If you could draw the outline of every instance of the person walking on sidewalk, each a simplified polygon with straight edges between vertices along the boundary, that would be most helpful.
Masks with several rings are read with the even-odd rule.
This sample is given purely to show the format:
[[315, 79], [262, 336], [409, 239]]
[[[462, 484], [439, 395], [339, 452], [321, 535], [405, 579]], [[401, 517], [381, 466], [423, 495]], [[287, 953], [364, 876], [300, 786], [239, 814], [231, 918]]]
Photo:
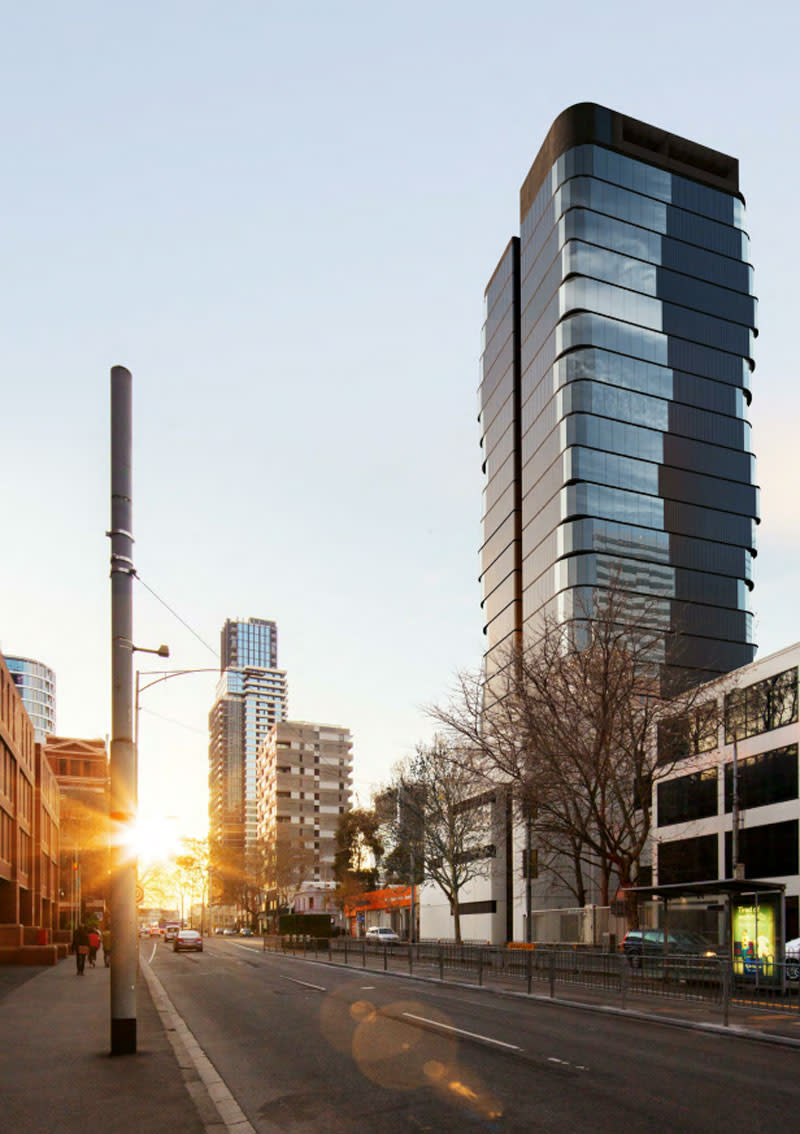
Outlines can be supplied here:
[[110, 965], [111, 949], [111, 935], [110, 931], [107, 927], [102, 934], [102, 942], [104, 965], [109, 968]]
[[75, 929], [73, 933], [72, 946], [76, 957], [77, 975], [83, 975], [87, 956], [89, 952], [89, 936], [83, 924], [79, 924]]
[[97, 929], [94, 925], [89, 931], [88, 935], [89, 951], [89, 962], [91, 967], [95, 967], [96, 962], [97, 952], [101, 942], [100, 934], [98, 933]]

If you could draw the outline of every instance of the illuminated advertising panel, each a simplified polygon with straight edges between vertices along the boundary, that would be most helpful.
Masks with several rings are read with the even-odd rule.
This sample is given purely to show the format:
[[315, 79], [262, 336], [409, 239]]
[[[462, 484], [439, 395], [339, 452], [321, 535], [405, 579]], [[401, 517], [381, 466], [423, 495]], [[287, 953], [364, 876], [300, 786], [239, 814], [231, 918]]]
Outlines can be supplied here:
[[734, 972], [746, 975], [771, 975], [776, 954], [776, 910], [773, 904], [749, 904], [734, 904], [732, 911], [733, 962]]

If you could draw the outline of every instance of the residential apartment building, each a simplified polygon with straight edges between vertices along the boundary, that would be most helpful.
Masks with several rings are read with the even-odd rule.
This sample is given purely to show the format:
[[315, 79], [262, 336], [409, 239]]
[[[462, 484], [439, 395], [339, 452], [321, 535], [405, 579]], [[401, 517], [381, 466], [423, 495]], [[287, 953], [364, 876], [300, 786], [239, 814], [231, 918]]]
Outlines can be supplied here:
[[570, 107], [555, 120], [520, 190], [520, 235], [511, 238], [486, 288], [479, 420], [485, 481], [481, 573], [488, 673], [501, 661], [505, 649], [548, 615], [563, 623], [590, 611], [597, 591], [615, 579], [666, 631], [661, 674], [687, 673], [695, 684], [753, 661], [755, 649], [749, 600], [758, 508], [748, 410], [757, 318], [737, 159], [592, 103]]
[[338, 819], [351, 806], [353, 757], [351, 733], [347, 728], [302, 721], [283, 721], [275, 724], [258, 751], [258, 837], [267, 846], [274, 846], [282, 839], [302, 846], [314, 855], [309, 865], [309, 880], [332, 881]]
[[44, 743], [46, 737], [56, 732], [56, 684], [54, 671], [39, 661], [26, 657], [5, 655], [6, 665], [20, 693], [23, 704], [34, 727], [34, 738], [37, 743]]
[[221, 631], [221, 671], [213, 707], [209, 716], [209, 821], [211, 838], [226, 848], [242, 855], [255, 846], [257, 834], [256, 799], [256, 759], [259, 746], [275, 724], [287, 717], [288, 695], [286, 672], [277, 668], [277, 628], [274, 622], [261, 619], [250, 619], [246, 621], [227, 620]]
[[80, 738], [49, 736], [44, 749], [46, 759], [56, 779], [60, 793], [61, 827], [59, 862], [60, 913], [59, 929], [69, 929], [89, 915], [104, 916], [109, 898], [108, 885], [110, 866], [110, 798], [109, 759], [106, 741], [102, 738]]
[[653, 784], [653, 882], [659, 884], [695, 882], [734, 877], [733, 830], [734, 798], [738, 806], [738, 858], [745, 878], [779, 882], [786, 886], [786, 939], [799, 936], [798, 903], [800, 896], [800, 800], [798, 696], [798, 666], [800, 662], [800, 642], [736, 671], [700, 690], [699, 705], [709, 709], [704, 715], [711, 727], [694, 728], [686, 721], [684, 757], [663, 767], [663, 775]]
[[60, 811], [57, 785], [38, 744], [34, 741], [34, 728], [24, 706], [17, 684], [0, 654], [0, 963], [55, 963], [56, 955], [51, 933], [55, 926], [58, 895], [57, 867]]

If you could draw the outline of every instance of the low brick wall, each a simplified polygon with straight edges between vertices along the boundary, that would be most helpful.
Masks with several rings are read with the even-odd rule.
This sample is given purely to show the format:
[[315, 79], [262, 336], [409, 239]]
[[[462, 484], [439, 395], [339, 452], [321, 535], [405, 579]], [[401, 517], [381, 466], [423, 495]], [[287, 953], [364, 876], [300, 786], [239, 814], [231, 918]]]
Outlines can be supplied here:
[[60, 947], [55, 945], [39, 945], [23, 946], [0, 946], [0, 965], [26, 965], [45, 966], [58, 964]]

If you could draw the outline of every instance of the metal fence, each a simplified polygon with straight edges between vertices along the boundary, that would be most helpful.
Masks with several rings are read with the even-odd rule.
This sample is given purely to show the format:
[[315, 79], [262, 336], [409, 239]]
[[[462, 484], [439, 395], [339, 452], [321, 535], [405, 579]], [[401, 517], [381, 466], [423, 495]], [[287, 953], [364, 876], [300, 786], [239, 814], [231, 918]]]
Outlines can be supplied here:
[[796, 963], [785, 966], [775, 963], [751, 973], [735, 972], [728, 962], [718, 957], [684, 956], [676, 954], [629, 957], [619, 951], [611, 953], [592, 948], [560, 948], [544, 946], [514, 948], [434, 941], [388, 944], [344, 937], [329, 940], [297, 937], [264, 938], [264, 948], [334, 964], [379, 971], [424, 975], [432, 978], [549, 995], [627, 1007], [640, 1006], [655, 997], [710, 1008], [727, 1025], [731, 1007], [760, 1008], [800, 1013]]

